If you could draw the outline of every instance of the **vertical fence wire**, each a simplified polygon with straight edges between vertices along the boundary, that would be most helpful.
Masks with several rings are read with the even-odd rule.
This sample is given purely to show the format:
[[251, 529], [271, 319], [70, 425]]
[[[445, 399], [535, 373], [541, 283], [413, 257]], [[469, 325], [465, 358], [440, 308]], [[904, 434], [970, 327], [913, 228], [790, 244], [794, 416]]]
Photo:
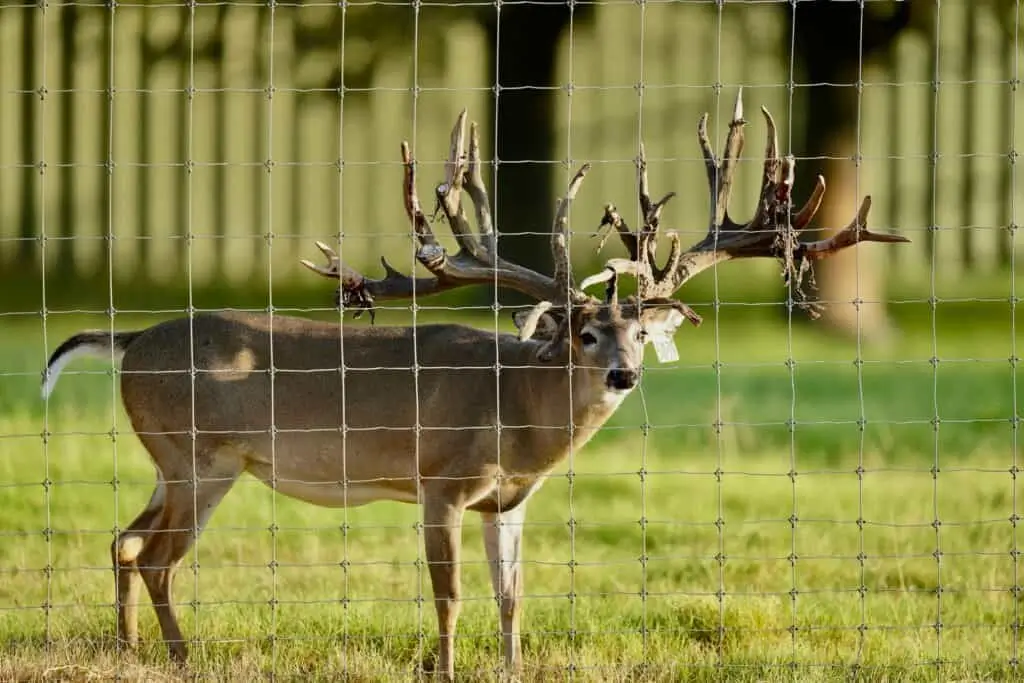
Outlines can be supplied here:
[[[417, 535], [416, 553], [417, 583], [416, 603], [417, 607], [417, 659], [421, 662], [426, 662], [428, 650], [424, 609], [424, 604], [429, 602], [424, 585], [424, 567], [433, 584], [429, 549], [425, 548], [430, 532], [432, 506], [436, 505], [434, 498], [437, 493], [425, 490], [430, 483], [438, 483], [429, 479], [425, 482], [423, 477], [422, 452], [423, 424], [421, 402], [423, 396], [420, 380], [422, 368], [418, 327], [420, 318], [419, 294], [414, 280], [411, 299], [411, 351], [414, 406], [414, 466], [417, 504], [424, 510], [421, 522], [416, 525]], [[411, 125], [412, 134], [411, 147], [414, 165], [420, 137], [418, 129], [420, 100], [419, 96], [420, 70], [420, 27], [422, 19], [422, 5], [418, 0], [412, 4], [413, 20], [412, 50]], [[417, 265], [415, 246], [409, 255], [409, 272], [414, 273]], [[411, 243], [415, 244], [416, 240], [414, 221], [410, 215], [408, 226]], [[434, 602], [434, 613], [439, 613], [436, 596]], [[439, 656], [434, 666], [441, 664]], [[417, 192], [417, 188], [413, 187], [411, 192]], [[426, 609], [428, 615], [432, 610]]]
[[[266, 204], [266, 257], [268, 281], [269, 375], [270, 436], [272, 483], [276, 490], [280, 479], [278, 431], [277, 425], [276, 386], [278, 369], [275, 360], [275, 315], [273, 291], [273, 279], [275, 234], [274, 209], [275, 165], [274, 132], [276, 83], [275, 74], [276, 61], [277, 3], [271, 0], [266, 7], [267, 57], [267, 82], [265, 88], [266, 136], [265, 140]], [[279, 550], [278, 496], [271, 497], [271, 558], [269, 567], [271, 572], [271, 621], [270, 634], [272, 671], [276, 671], [280, 655], [280, 649]]]
[[[190, 423], [189, 427], [190, 457], [189, 477], [191, 513], [188, 533], [193, 536], [191, 569], [192, 589], [191, 609], [196, 631], [192, 641], [194, 652], [197, 638], [201, 632], [198, 548], [202, 522], [203, 507], [208, 503], [199, 497], [205, 473], [200, 468], [200, 459], [210, 458], [214, 454], [198, 452], [201, 430], [197, 404], [197, 391], [196, 382], [201, 370], [196, 358], [197, 340], [195, 325], [194, 282], [196, 232], [194, 223], [195, 123], [195, 100], [197, 95], [196, 72], [196, 20], [197, 2], [190, 1], [184, 6], [183, 28], [188, 56], [183, 67], [184, 76], [179, 101], [184, 113], [184, 129], [181, 133], [182, 165], [178, 183], [182, 197], [181, 211], [184, 218], [185, 235], [183, 244], [189, 295], [187, 314], [189, 321], [188, 335]], [[173, 494], [184, 482], [172, 480], [169, 484], [169, 493], [166, 497], [165, 510], [160, 515], [172, 524], [178, 522], [173, 515], [177, 496]], [[167, 557], [168, 566], [162, 569], [169, 574], [173, 574], [177, 558]], [[174, 609], [172, 586], [167, 587], [168, 608]], [[165, 530], [171, 535], [174, 528]]]
[[[649, 436], [650, 432], [647, 405], [641, 384], [639, 391], [642, 409], [640, 460], [638, 475], [640, 487], [639, 495], [640, 565], [640, 583], [639, 594], [641, 605], [640, 625], [641, 651], [644, 661], [648, 659], [648, 583], [647, 560], [648, 531], [647, 518], [647, 472]], [[641, 3], [639, 8], [638, 31], [639, 52], [638, 61], [636, 134], [637, 138], [637, 170], [643, 169], [643, 173], [647, 173], [646, 166], [649, 160], [645, 158], [644, 138], [645, 134], [645, 96], [648, 85], [645, 69], [645, 57], [648, 14], [646, 3]], [[647, 229], [647, 216], [643, 215], [646, 208], [638, 204], [636, 224], [641, 231]], [[637, 182], [639, 190], [639, 176]]]
[[929, 241], [931, 259], [930, 280], [931, 297], [932, 391], [933, 409], [934, 449], [931, 475], [933, 480], [932, 497], [935, 546], [934, 554], [936, 577], [936, 597], [934, 629], [935, 633], [935, 650], [933, 663], [937, 676], [942, 676], [943, 594], [943, 565], [941, 522], [939, 491], [940, 455], [940, 428], [939, 378], [940, 358], [938, 344], [938, 312], [939, 298], [937, 288], [937, 266], [939, 219], [937, 204], [940, 153], [939, 140], [939, 106], [941, 79], [940, 63], [941, 53], [941, 3], [936, 3], [934, 26], [934, 45], [932, 81], [932, 104], [930, 118], [931, 146], [929, 158], [931, 176], [927, 234]]
[[[718, 265], [711, 267], [713, 290], [712, 302], [714, 317], [714, 348], [713, 365], [715, 385], [714, 400], [714, 416], [712, 426], [715, 450], [715, 505], [716, 551], [714, 555], [717, 585], [715, 595], [717, 606], [717, 630], [715, 642], [715, 666], [719, 676], [727, 669], [724, 650], [727, 626], [726, 607], [726, 571], [725, 470], [723, 430], [726, 430], [722, 388], [724, 364], [721, 343], [723, 309]], [[714, 61], [713, 98], [716, 121], [722, 121], [722, 105], [723, 71], [722, 67], [723, 41], [724, 3], [719, 1], [714, 21], [713, 46]], [[717, 219], [716, 202], [720, 181], [718, 165], [709, 177], [709, 222], [713, 229]], [[719, 235], [716, 230], [714, 237], [714, 245], [717, 249]], [[724, 158], [727, 149], [723, 147], [719, 159]]]
[[[864, 394], [864, 351], [861, 309], [863, 302], [860, 296], [860, 267], [855, 268], [855, 318], [857, 322], [855, 343], [856, 347], [854, 363], [856, 371], [858, 410], [858, 422], [857, 465], [855, 471], [857, 478], [857, 509], [858, 545], [857, 560], [859, 572], [858, 579], [858, 590], [860, 617], [856, 654], [853, 665], [854, 671], [859, 672], [862, 663], [867, 608], [866, 601], [867, 589], [865, 582], [866, 569], [865, 564], [866, 558], [864, 528], [864, 483], [866, 427], [867, 418]], [[862, 4], [859, 15], [858, 40], [860, 48], [856, 74], [857, 106], [855, 132], [856, 139], [854, 152], [856, 169], [854, 185], [854, 198], [861, 197], [863, 155], [862, 142], [864, 79], [864, 35], [865, 9]], [[854, 258], [859, 267], [861, 254], [854, 253]], [[881, 302], [871, 302], [875, 305], [885, 304]], [[794, 403], [796, 388], [794, 383]]]
[[[1022, 590], [1020, 572], [1019, 530], [1021, 519], [1018, 509], [1018, 490], [1017, 485], [1021, 472], [1018, 458], [1020, 445], [1021, 415], [1019, 404], [1018, 385], [1020, 359], [1018, 355], [1016, 320], [1017, 306], [1020, 302], [1017, 295], [1015, 248], [1020, 226], [1017, 220], [1017, 206], [1014, 193], [1009, 193], [1009, 238], [999, 243], [1009, 242], [1010, 297], [1009, 316], [1011, 339], [1010, 345], [1011, 415], [1011, 427], [1010, 446], [1011, 450], [1010, 485], [1012, 489], [1011, 533], [1012, 583], [1010, 594], [1014, 600], [1012, 613], [1010, 666], [1013, 671], [1021, 671], [1020, 643], [1022, 626], [1021, 617], [1021, 604]], [[1011, 93], [1008, 137], [1009, 145], [1007, 164], [1011, 186], [1016, 187], [1016, 163], [1021, 156], [1016, 147], [1016, 127], [1017, 97], [1012, 96], [1020, 91], [1021, 83], [1019, 66], [1020, 50], [1020, 0], [1015, 0], [1014, 7], [1012, 72], [1008, 74], [1010, 81], [1006, 90]]]
[[[48, 347], [48, 319], [46, 277], [46, 264], [48, 227], [46, 219], [46, 165], [47, 153], [46, 127], [38, 126], [38, 135], [24, 135], [23, 152], [28, 152], [23, 159], [24, 187], [30, 188], [29, 179], [38, 172], [39, 178], [37, 199], [25, 191], [25, 197], [32, 206], [38, 200], [39, 208], [40, 272], [44, 275], [40, 279], [42, 338], [44, 350]], [[54, 527], [52, 513], [52, 490], [50, 450], [50, 419], [49, 401], [45, 401], [42, 441], [44, 468], [42, 487], [45, 512], [45, 522], [43, 533], [46, 545], [45, 584], [45, 596], [41, 606], [44, 613], [44, 634], [45, 650], [49, 653], [53, 638], [52, 616], [54, 572]], [[31, 81], [24, 81], [21, 95], [27, 104], [21, 110], [33, 118], [31, 102], [37, 97], [39, 101], [39, 118], [42, 119], [47, 109], [47, 63], [44, 52], [40, 64], [41, 74], [38, 89], [33, 89]], [[22, 39], [27, 47], [37, 31], [30, 20], [38, 16], [40, 41], [44, 46], [47, 40], [45, 7], [34, 8], [25, 6], [22, 10], [26, 29], [23, 33]], [[22, 66], [23, 74], [30, 73], [35, 60], [35, 53], [23, 52], [23, 58], [29, 57]], [[20, 252], [28, 251], [29, 246], [27, 241], [20, 245]], [[32, 165], [33, 151], [38, 154], [38, 163]]]
[[[500, 616], [503, 611], [502, 599], [507, 586], [502, 579], [508, 547], [507, 534], [503, 531], [507, 517], [501, 513], [502, 503], [501, 492], [506, 473], [502, 468], [502, 439], [506, 424], [501, 400], [502, 384], [501, 321], [502, 309], [500, 298], [498, 271], [495, 267], [491, 284], [493, 294], [491, 304], [493, 318], [494, 350], [494, 388], [495, 414], [494, 435], [496, 458], [496, 470], [495, 483], [499, 491], [496, 505], [499, 511], [492, 520], [483, 519], [484, 525], [492, 523], [497, 527], [493, 532], [497, 537], [495, 550], [489, 551], [485, 548], [488, 562], [496, 565], [489, 568], [492, 578], [495, 605]], [[500, 48], [501, 32], [495, 29], [494, 62], [494, 74], [483, 74], [488, 79], [493, 78], [493, 85], [488, 97], [492, 99], [493, 117], [490, 123], [493, 131], [491, 143], [494, 158], [491, 173], [485, 174], [491, 181], [492, 190], [489, 196], [499, 201], [497, 178], [499, 166], [498, 151], [498, 105], [501, 86], [500, 79]], [[499, 252], [501, 227], [499, 223], [491, 228], [496, 232], [491, 243], [495, 257]], [[499, 616], [496, 630], [504, 656], [507, 645], [504, 639], [504, 624]], [[501, 5], [494, 4], [495, 21], [500, 27], [501, 15]], [[570, 72], [572, 56], [572, 34], [570, 25]], [[485, 175], [481, 168], [478, 176], [483, 183]], [[510, 563], [509, 571], [516, 571], [517, 565]], [[484, 163], [481, 151], [480, 165]], [[572, 430], [573, 426], [569, 424], [567, 428]], [[486, 12], [492, 12], [489, 6]], [[489, 557], [492, 552], [496, 557]]]
[[[105, 132], [106, 146], [104, 164], [104, 179], [106, 183], [106, 214], [104, 221], [106, 230], [104, 247], [106, 252], [108, 294], [107, 306], [108, 328], [110, 335], [110, 362], [115, 369], [118, 354], [114, 343], [117, 325], [113, 283], [114, 279], [115, 227], [114, 176], [116, 167], [115, 154], [115, 101], [117, 84], [115, 75], [116, 7], [110, 4], [108, 16], [104, 17], [105, 37], [108, 41], [105, 47], [107, 67], [105, 88], [106, 128]], [[110, 431], [112, 468], [113, 528], [114, 541], [116, 544], [120, 531], [119, 503], [121, 491], [119, 469], [117, 391], [119, 374], [116, 369], [110, 374], [111, 380], [110, 394], [111, 398]], [[120, 581], [121, 566], [117, 566], [114, 572], [116, 582]], [[115, 607], [120, 609], [120, 599], [115, 598]], [[72, 241], [67, 241], [67, 251], [71, 251]], [[66, 146], [63, 151], [66, 155], [71, 149]], [[75, 9], [65, 7], [66, 12]], [[71, 43], [75, 42], [72, 35]]]
[[[798, 616], [799, 583], [798, 576], [799, 543], [798, 530], [799, 519], [798, 502], [797, 425], [797, 402], [796, 365], [793, 340], [794, 291], [790, 287], [786, 294], [786, 364], [789, 376], [788, 447], [788, 474], [790, 481], [791, 510], [789, 519], [790, 533], [789, 561], [790, 569], [790, 599], [791, 621], [789, 628], [790, 632], [790, 669], [795, 672], [798, 662], [799, 621]], [[790, 55], [790, 80], [795, 78], [794, 70], [796, 33], [799, 28], [797, 17], [797, 4], [793, 3], [792, 12]], [[792, 150], [793, 88], [790, 88], [790, 96], [787, 105], [788, 123], [787, 128], [788, 135], [787, 146]], [[809, 88], [834, 87], [830, 84], [810, 83]]]
[[[349, 434], [348, 408], [349, 394], [346, 381], [349, 375], [346, 363], [345, 334], [346, 327], [344, 307], [337, 305], [339, 361], [340, 421], [339, 425], [342, 463], [343, 489], [343, 504], [341, 529], [342, 613], [341, 661], [346, 681], [351, 667], [350, 651], [351, 645], [350, 634], [351, 628], [350, 573], [353, 560], [350, 544], [352, 525], [347, 506], [350, 488], [348, 472]], [[338, 214], [337, 251], [343, 262], [346, 258], [345, 230], [341, 220], [345, 210], [346, 151], [345, 137], [346, 82], [345, 77], [348, 7], [347, 3], [342, 3], [337, 10], [341, 13], [341, 31], [338, 50], [339, 78], [337, 107], [338, 113], [337, 129], [338, 139], [337, 158]]]
[[[579, 529], [575, 496], [576, 492], [578, 443], [576, 436], [578, 426], [575, 422], [576, 401], [572, 390], [577, 384], [574, 372], [577, 365], [577, 360], [570, 351], [566, 369], [568, 388], [568, 416], [569, 448], [567, 468], [568, 493], [567, 500], [568, 526], [570, 535], [568, 564], [570, 584], [569, 590], [570, 632], [570, 642], [577, 642], [577, 637], [581, 635], [578, 624], [577, 555], [577, 533]], [[578, 660], [576, 653], [571, 652], [567, 671], [568, 679], [572, 681], [585, 672]], [[571, 143], [572, 121], [570, 116], [566, 124], [567, 145], [566, 158], [572, 160], [572, 148]], [[571, 303], [566, 306], [566, 313], [569, 317], [570, 330], [572, 323], [573, 307]], [[583, 361], [580, 367], [587, 371], [590, 364], [587, 359], [579, 359]], [[567, 239], [565, 245], [571, 260], [571, 239]], [[574, 6], [570, 5], [570, 27], [573, 17]], [[572, 74], [570, 70], [569, 88], [573, 85]], [[558, 230], [562, 226], [552, 225], [552, 230]], [[571, 166], [567, 171], [567, 175], [573, 173]], [[573, 300], [566, 291], [567, 301]]]

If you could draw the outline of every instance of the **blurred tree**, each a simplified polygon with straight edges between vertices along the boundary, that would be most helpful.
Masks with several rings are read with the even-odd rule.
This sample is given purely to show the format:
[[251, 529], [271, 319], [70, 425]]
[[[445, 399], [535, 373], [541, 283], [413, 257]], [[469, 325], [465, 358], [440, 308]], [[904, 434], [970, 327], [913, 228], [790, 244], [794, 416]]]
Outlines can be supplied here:
[[487, 71], [497, 74], [498, 96], [491, 100], [495, 109], [492, 120], [496, 121], [496, 158], [500, 160], [497, 177], [502, 182], [494, 202], [498, 225], [504, 233], [519, 233], [498, 243], [511, 260], [550, 270], [550, 250], [547, 246], [550, 212], [555, 202], [555, 174], [558, 167], [554, 162], [556, 125], [555, 107], [557, 102], [557, 51], [561, 37], [571, 21], [587, 20], [593, 16], [593, 4], [582, 4], [573, 13], [570, 3], [549, 1], [543, 4], [511, 4], [502, 9], [499, 20], [497, 13], [486, 12], [484, 26], [492, 49], [487, 50], [492, 60]]
[[[36, 149], [38, 120], [36, 116], [38, 97], [34, 95], [20, 98], [20, 116], [24, 126], [24, 130], [20, 138], [20, 158], [26, 168], [21, 187], [20, 205], [21, 209], [19, 240], [15, 263], [30, 263], [33, 256], [33, 244], [38, 226], [38, 213], [37, 200], [39, 179], [36, 170], [28, 170], [30, 166], [35, 165], [38, 156]], [[22, 52], [20, 59], [20, 86], [26, 94], [38, 89], [37, 83], [38, 61], [35, 57], [37, 53], [37, 34], [36, 27], [37, 13], [32, 12], [33, 6], [27, 5], [21, 10]]]
[[[810, 0], [795, 3], [795, 10], [784, 4], [785, 12], [795, 11], [793, 36], [796, 65], [806, 86], [802, 93], [803, 111], [798, 157], [810, 157], [802, 163], [805, 179], [820, 173], [826, 177], [829, 188], [818, 216], [818, 224], [837, 230], [848, 223], [856, 211], [857, 193], [857, 129], [859, 114], [860, 79], [864, 62], [883, 55], [892, 46], [897, 35], [911, 25], [911, 3], [902, 1], [865, 3]], [[858, 327], [866, 340], [886, 338], [891, 328], [883, 304], [854, 305], [853, 300], [883, 301], [882, 259], [858, 258], [857, 250], [849, 250], [819, 264], [818, 269], [819, 297], [826, 302], [824, 319], [841, 332], [856, 334]]]
[[[455, 20], [470, 21], [483, 28], [488, 42], [486, 71], [494, 81], [492, 111], [477, 116], [496, 126], [494, 157], [501, 159], [495, 203], [497, 225], [505, 236], [500, 247], [505, 256], [540, 269], [550, 269], [544, 234], [548, 229], [545, 219], [555, 201], [555, 107], [558, 95], [557, 46], [570, 23], [587, 24], [594, 15], [594, 3], [537, 0], [530, 3], [454, 5], [387, 4], [302, 7], [292, 25], [294, 43], [307, 56], [335, 53], [346, 44], [346, 74], [337, 71], [325, 81], [295, 85], [320, 89], [328, 98], [347, 91], [351, 97], [372, 85], [380, 61], [414, 49], [422, 74], [445, 68], [446, 48], [440, 37]], [[831, 186], [820, 213], [819, 225], [840, 227], [853, 215], [855, 197], [859, 79], [863, 62], [883, 56], [907, 27], [933, 32], [936, 3], [912, 3], [903, 1], [843, 2], [800, 0], [777, 5], [793, 22], [793, 41], [802, 124], [795, 152], [804, 157], [802, 178], [822, 172]], [[842, 304], [855, 299], [882, 300], [881, 259], [858, 259], [854, 250], [822, 263], [819, 269], [820, 297], [828, 302], [825, 318], [838, 328], [851, 332], [858, 326], [870, 336], [884, 336], [889, 326], [883, 307]], [[184, 69], [190, 60], [222, 60], [218, 34], [195, 46], [184, 22], [176, 40], [161, 46], [148, 45], [149, 37], [141, 36], [146, 69], [165, 59], [179, 61]], [[20, 82], [27, 92], [38, 86], [40, 75], [35, 57], [38, 11], [35, 5], [22, 9], [23, 36]], [[22, 187], [20, 256], [29, 257], [37, 223], [38, 177], [28, 173]], [[28, 164], [35, 158], [37, 99], [26, 97], [20, 100], [27, 133], [21, 137], [21, 155]], [[1009, 33], [1016, 24], [1017, 1], [984, 0], [1013, 15], [1003, 23]], [[78, 15], [74, 9], [61, 17], [65, 37], [75, 31]], [[68, 50], [60, 67], [61, 80], [69, 80], [75, 51]], [[216, 17], [221, 25], [226, 13], [249, 9], [224, 6]], [[71, 257], [68, 249], [62, 249], [62, 261]], [[266, 22], [269, 10], [260, 8]], [[105, 35], [99, 50], [111, 39]]]

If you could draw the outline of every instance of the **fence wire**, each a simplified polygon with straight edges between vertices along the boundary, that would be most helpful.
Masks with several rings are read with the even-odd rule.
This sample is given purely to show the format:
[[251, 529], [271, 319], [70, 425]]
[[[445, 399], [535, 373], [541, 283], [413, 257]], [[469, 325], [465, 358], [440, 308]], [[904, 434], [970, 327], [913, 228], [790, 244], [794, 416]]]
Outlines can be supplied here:
[[[408, 678], [445, 665], [439, 628], [454, 626], [454, 669], [467, 679], [495, 679], [512, 660], [529, 680], [821, 679], [1006, 680], [1020, 676], [1018, 271], [1019, 2], [851, 3], [835, 16], [856, 17], [856, 55], [831, 56], [807, 36], [822, 29], [823, 3], [640, 2], [636, 3], [25, 3], [0, 6], [0, 380], [0, 639], [0, 680]], [[829, 189], [814, 229], [824, 233], [849, 221], [864, 194], [874, 198], [870, 229], [910, 237], [911, 245], [861, 245], [815, 267], [825, 318], [809, 323], [771, 258], [717, 266], [676, 294], [707, 321], [674, 335], [680, 360], [662, 363], [648, 350], [638, 385], [627, 399], [605, 392], [606, 373], [633, 359], [636, 328], [578, 312], [563, 322], [557, 301], [530, 346], [516, 340], [513, 319], [535, 304], [509, 295], [496, 267], [483, 294], [432, 294], [429, 280], [411, 279], [405, 299], [378, 294], [373, 318], [331, 303], [333, 286], [298, 265], [323, 241], [363, 279], [425, 272], [397, 143], [408, 139], [425, 219], [453, 261], [467, 258], [430, 191], [446, 179], [452, 125], [463, 107], [480, 126], [481, 162], [501, 256], [547, 272], [557, 202], [584, 160], [592, 166], [569, 212], [567, 298], [620, 247], [591, 239], [607, 203], [640, 227], [636, 162], [644, 149], [654, 197], [677, 192], [661, 217], [687, 246], [706, 235], [708, 198], [695, 124], [704, 110], [720, 156], [739, 89], [743, 88], [747, 138], [729, 215], [744, 219], [759, 207], [764, 103], [779, 124], [780, 152], [796, 158], [798, 206], [822, 173]], [[39, 400], [40, 368], [84, 328], [100, 357], [62, 367], [55, 393]], [[528, 370], [545, 338], [565, 330], [575, 350], [548, 370]], [[464, 191], [462, 209], [473, 224], [478, 197]], [[811, 78], [834, 60], [836, 81]], [[621, 277], [622, 300], [637, 289]]]

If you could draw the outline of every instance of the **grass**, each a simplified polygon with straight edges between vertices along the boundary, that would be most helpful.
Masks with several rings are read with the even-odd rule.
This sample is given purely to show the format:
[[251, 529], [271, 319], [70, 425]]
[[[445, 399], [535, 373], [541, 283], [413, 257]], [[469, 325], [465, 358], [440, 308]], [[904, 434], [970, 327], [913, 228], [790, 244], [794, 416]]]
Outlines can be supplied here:
[[[908, 318], [902, 339], [890, 349], [861, 348], [802, 327], [790, 334], [765, 315], [724, 313], [701, 329], [680, 331], [681, 364], [649, 367], [642, 388], [571, 465], [562, 466], [531, 502], [526, 541], [527, 589], [524, 635], [526, 679], [641, 680], [845, 680], [858, 671], [866, 680], [1007, 680], [1019, 676], [1021, 585], [1016, 516], [1022, 514], [1013, 418], [1022, 381], [1009, 360], [1016, 343], [1004, 314], [958, 315], [942, 306], [935, 331]], [[0, 680], [165, 679], [180, 675], [168, 666], [151, 609], [141, 609], [144, 645], [136, 655], [114, 650], [113, 580], [107, 550], [116, 527], [130, 521], [151, 493], [152, 471], [115, 398], [108, 367], [84, 361], [70, 368], [47, 407], [38, 399], [37, 386], [44, 350], [39, 322], [7, 325], [0, 337], [0, 484], [4, 503], [0, 534]], [[380, 503], [353, 510], [325, 510], [290, 501], [246, 477], [222, 504], [176, 582], [180, 618], [193, 643], [193, 673], [216, 679], [406, 680], [432, 644], [435, 624], [413, 506]], [[500, 659], [496, 617], [478, 529], [471, 516], [464, 532], [466, 568], [457, 662], [467, 681], [491, 678]], [[105, 322], [52, 315], [46, 330], [49, 350], [71, 331]], [[153, 319], [118, 319], [120, 329], [150, 323]]]

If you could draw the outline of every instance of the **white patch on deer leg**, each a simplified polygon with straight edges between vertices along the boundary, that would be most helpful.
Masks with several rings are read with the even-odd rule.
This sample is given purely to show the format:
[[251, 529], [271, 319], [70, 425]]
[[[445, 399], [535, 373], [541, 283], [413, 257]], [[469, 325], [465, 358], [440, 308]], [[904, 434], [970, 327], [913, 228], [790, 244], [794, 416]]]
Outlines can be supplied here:
[[[145, 540], [142, 535], [136, 532], [123, 533], [118, 542], [118, 561], [122, 564], [128, 564], [135, 561], [145, 545]], [[155, 510], [159, 511], [163, 506], [166, 494], [166, 486], [161, 476], [158, 475], [156, 487], [146, 508], [146, 513]]]
[[484, 543], [489, 564], [493, 591], [498, 600], [502, 638], [506, 665], [515, 668], [521, 660], [521, 647], [516, 618], [521, 608], [523, 587], [522, 562], [522, 542], [526, 509], [525, 499], [518, 507], [497, 515], [485, 515], [483, 529]]
[[135, 561], [137, 557], [144, 547], [144, 541], [142, 537], [137, 535], [130, 535], [121, 539], [118, 544], [118, 561], [122, 564], [129, 564]]

